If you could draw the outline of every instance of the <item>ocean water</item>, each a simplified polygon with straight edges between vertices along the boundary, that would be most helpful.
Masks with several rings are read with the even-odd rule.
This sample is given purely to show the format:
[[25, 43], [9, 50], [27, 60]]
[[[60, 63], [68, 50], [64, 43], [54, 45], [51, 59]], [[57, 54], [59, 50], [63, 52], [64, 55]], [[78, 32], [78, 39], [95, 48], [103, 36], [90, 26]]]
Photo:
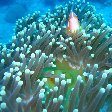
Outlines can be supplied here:
[[[46, 12], [50, 7], [51, 11], [56, 5], [61, 4], [62, 4], [68, 0], [41, 0], [41, 3], [40, 0], [0, 0], [0, 43], [6, 43], [10, 41], [11, 41], [12, 36], [14, 35], [14, 31], [15, 25], [17, 20], [22, 18], [23, 17], [24, 17], [29, 14], [33, 13], [35, 11], [40, 11], [41, 13], [42, 14]], [[88, 2], [89, 2], [95, 6], [96, 8], [96, 13], [101, 13], [103, 15], [104, 19], [108, 25], [112, 26], [111, 22], [112, 20], [112, 0], [88, 0]]]

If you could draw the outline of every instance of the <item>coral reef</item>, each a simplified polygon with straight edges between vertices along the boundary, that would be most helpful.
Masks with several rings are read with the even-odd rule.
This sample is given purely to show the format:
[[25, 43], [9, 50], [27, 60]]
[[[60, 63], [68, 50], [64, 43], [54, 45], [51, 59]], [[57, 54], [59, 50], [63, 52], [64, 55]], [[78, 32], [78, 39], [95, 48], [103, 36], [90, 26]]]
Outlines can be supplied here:
[[[0, 45], [0, 85], [1, 83], [0, 92], [0, 108], [1, 112], [102, 112], [104, 109], [108, 112], [112, 111], [112, 72], [112, 33], [112, 29], [104, 23], [102, 16], [95, 14], [95, 8], [87, 2], [78, 0], [73, 0], [63, 6], [59, 5], [52, 11], [48, 10], [45, 15], [41, 15], [40, 12], [36, 12], [24, 18], [20, 19], [16, 22], [15, 33], [11, 43], [4, 45]], [[79, 19], [80, 24], [80, 28], [75, 35], [69, 34], [66, 27], [71, 9], [72, 9]]]

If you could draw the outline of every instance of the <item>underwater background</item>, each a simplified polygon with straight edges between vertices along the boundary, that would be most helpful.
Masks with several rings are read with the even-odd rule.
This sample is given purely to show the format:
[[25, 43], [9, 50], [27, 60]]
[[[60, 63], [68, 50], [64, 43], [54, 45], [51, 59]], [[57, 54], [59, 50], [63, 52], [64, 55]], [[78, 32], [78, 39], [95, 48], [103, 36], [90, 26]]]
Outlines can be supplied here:
[[112, 0], [0, 0], [0, 112], [112, 112]]
[[[9, 42], [12, 38], [12, 37], [14, 34], [14, 32], [15, 24], [17, 20], [23, 18], [21, 17], [25, 17], [28, 14], [30, 14], [34, 12], [35, 11], [40, 11], [42, 15], [43, 14], [48, 10], [46, 9], [50, 9], [52, 10], [56, 5], [61, 4], [65, 4], [63, 3], [69, 1], [67, 0], [40, 0], [42, 1], [38, 0], [0, 0], [0, 43], [5, 43]], [[104, 19], [107, 23], [108, 24], [111, 26], [112, 24], [111, 25], [112, 17], [112, 0], [86, 0], [95, 6], [96, 8], [96, 13], [101, 13], [103, 15]]]

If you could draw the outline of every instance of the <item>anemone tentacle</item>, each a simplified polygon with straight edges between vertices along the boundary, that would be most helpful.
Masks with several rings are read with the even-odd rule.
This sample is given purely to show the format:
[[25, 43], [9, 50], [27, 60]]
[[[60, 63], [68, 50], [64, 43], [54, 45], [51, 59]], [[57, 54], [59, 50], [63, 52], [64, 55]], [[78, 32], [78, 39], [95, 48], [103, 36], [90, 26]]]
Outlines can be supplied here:
[[[41, 15], [40, 12], [36, 12], [26, 17], [21, 19], [16, 22], [15, 32], [15, 36], [12, 37], [12, 42], [5, 45], [0, 45], [0, 85], [0, 111], [3, 112], [102, 112], [105, 107], [107, 112], [112, 111], [112, 47], [112, 28], [106, 25], [101, 15], [95, 15], [95, 8], [87, 2], [79, 0], [73, 0], [64, 5], [65, 6], [60, 5], [56, 7], [53, 11], [48, 10], [45, 15]], [[78, 31], [74, 34], [68, 31], [66, 26], [72, 7], [74, 12], [78, 18], [80, 23], [80, 27]]]

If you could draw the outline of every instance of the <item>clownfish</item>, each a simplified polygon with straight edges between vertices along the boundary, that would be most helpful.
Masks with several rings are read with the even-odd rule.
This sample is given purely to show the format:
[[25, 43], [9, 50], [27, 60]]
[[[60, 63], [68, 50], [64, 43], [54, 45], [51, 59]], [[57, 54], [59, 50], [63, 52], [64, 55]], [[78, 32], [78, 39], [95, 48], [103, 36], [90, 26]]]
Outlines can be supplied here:
[[68, 24], [67, 28], [68, 32], [74, 34], [78, 31], [80, 26], [79, 23], [78, 17], [76, 15], [72, 10], [71, 12], [68, 19]]

